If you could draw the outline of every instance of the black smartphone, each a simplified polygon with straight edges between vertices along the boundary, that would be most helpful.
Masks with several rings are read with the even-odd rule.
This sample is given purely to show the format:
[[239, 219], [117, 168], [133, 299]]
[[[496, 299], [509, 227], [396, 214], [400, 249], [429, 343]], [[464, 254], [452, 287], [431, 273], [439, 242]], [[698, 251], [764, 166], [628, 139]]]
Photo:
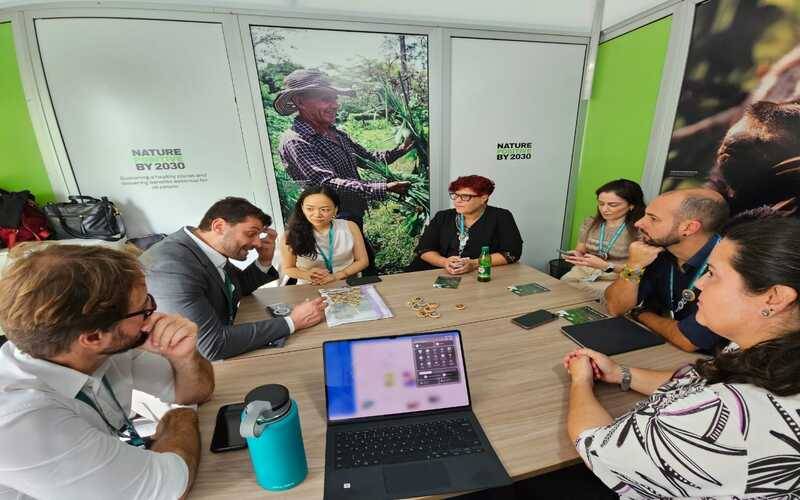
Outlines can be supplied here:
[[355, 276], [351, 276], [346, 279], [346, 283], [351, 286], [366, 285], [364, 284], [376, 283], [382, 281], [379, 276], [375, 275], [368, 276], [363, 276], [359, 277]]
[[215, 427], [211, 443], [210, 450], [215, 453], [243, 449], [247, 447], [246, 439], [242, 438], [239, 432], [242, 412], [244, 408], [244, 403], [235, 403], [222, 406], [219, 410], [217, 415]]
[[514, 318], [511, 321], [515, 324], [525, 329], [530, 329], [552, 321], [558, 318], [558, 316], [546, 310], [539, 310]]

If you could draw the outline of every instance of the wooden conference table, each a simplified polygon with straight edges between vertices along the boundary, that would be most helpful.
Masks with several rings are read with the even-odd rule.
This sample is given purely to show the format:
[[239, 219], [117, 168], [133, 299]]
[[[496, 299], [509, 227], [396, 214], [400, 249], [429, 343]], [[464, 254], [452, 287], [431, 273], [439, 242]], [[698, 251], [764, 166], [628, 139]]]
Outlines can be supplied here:
[[[565, 431], [569, 377], [561, 365], [563, 355], [576, 347], [559, 329], [568, 322], [562, 319], [528, 331], [511, 324], [510, 317], [541, 308], [553, 310], [584, 305], [600, 308], [599, 303], [587, 300], [587, 292], [563, 283], [522, 264], [494, 269], [491, 283], [477, 283], [474, 273], [464, 277], [458, 290], [432, 289], [432, 283], [439, 272], [431, 271], [386, 277], [376, 286], [396, 317], [384, 320], [345, 325], [330, 329], [323, 324], [291, 336], [284, 348], [262, 350], [215, 364], [216, 389], [212, 400], [199, 408], [203, 455], [191, 498], [277, 498], [322, 499], [324, 479], [325, 417], [321, 343], [326, 340], [386, 335], [458, 328], [462, 334], [473, 409], [509, 475], [516, 481], [576, 463], [578, 456]], [[215, 454], [208, 451], [218, 408], [225, 404], [242, 401], [249, 390], [264, 383], [283, 383], [298, 403], [309, 470], [308, 478], [294, 489], [279, 493], [266, 492], [256, 484], [247, 450]], [[240, 322], [266, 318], [262, 304], [296, 301], [317, 296], [317, 287], [297, 286], [259, 290], [240, 307]], [[621, 363], [670, 370], [697, 357], [667, 345], [616, 356]], [[603, 384], [598, 387], [599, 398], [612, 415], [621, 414], [642, 396]], [[412, 295], [440, 303], [441, 319], [420, 319], [404, 305]], [[534, 281], [552, 289], [548, 292], [518, 298], [505, 287]], [[458, 312], [453, 305], [464, 304], [466, 309]]]

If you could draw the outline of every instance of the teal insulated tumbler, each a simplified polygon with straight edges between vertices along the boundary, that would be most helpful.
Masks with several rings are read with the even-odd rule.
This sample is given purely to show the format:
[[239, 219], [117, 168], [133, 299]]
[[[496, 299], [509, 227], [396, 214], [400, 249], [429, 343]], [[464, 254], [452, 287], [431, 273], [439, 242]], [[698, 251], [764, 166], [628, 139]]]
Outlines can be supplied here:
[[303, 481], [307, 475], [308, 470], [301, 429], [297, 403], [291, 399], [287, 388], [277, 384], [270, 384], [255, 388], [248, 393], [245, 399], [245, 408], [242, 413], [240, 433], [246, 439], [251, 460], [258, 484], [266, 490], [279, 491], [290, 489]]

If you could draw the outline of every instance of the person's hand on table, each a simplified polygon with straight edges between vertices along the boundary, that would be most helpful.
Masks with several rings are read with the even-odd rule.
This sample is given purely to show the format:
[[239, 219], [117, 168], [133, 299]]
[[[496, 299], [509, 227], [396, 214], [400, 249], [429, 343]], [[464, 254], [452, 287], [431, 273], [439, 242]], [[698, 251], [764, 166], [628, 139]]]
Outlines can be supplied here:
[[319, 268], [315, 268], [310, 272], [309, 279], [312, 285], [321, 285], [329, 283], [335, 280], [335, 279], [331, 273], [329, 273], [327, 269]]
[[564, 360], [564, 364], [571, 377], [572, 385], [587, 384], [593, 387], [595, 375], [595, 369], [590, 358], [583, 354], [577, 354], [575, 355], [568, 355]]
[[290, 315], [295, 327], [295, 331], [311, 327], [321, 322], [325, 316], [324, 312], [326, 305], [324, 298], [320, 297], [313, 300], [307, 300], [295, 306]]
[[588, 358], [590, 364], [592, 369], [594, 379], [613, 384], [619, 384], [622, 379], [622, 373], [618, 364], [602, 353], [589, 349], [583, 348], [579, 348], [565, 355], [563, 362], [564, 367], [569, 371], [573, 360], [582, 357]]
[[444, 269], [450, 274], [455, 275], [465, 274], [470, 272], [474, 270], [475, 266], [471, 259], [453, 256], [448, 258], [448, 261]]
[[604, 270], [608, 267], [609, 263], [605, 260], [596, 255], [589, 253], [582, 253], [574, 251], [569, 254], [564, 254], [564, 260], [574, 265], [584, 266], [602, 270]]

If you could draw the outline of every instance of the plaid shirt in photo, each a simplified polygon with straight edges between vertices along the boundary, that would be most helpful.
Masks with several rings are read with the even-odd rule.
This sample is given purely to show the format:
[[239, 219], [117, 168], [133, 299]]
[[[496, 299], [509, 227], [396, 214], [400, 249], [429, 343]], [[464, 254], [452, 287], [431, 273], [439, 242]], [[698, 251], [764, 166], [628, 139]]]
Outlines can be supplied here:
[[334, 189], [341, 198], [340, 214], [344, 218], [352, 217], [361, 223], [369, 201], [384, 199], [386, 192], [386, 182], [369, 182], [361, 179], [358, 172], [359, 157], [390, 164], [403, 155], [402, 148], [373, 153], [356, 143], [345, 133], [332, 126], [335, 139], [323, 135], [315, 131], [311, 125], [297, 116], [292, 127], [284, 132], [280, 140], [279, 152], [283, 164], [288, 174], [304, 189], [311, 186], [326, 185]]

